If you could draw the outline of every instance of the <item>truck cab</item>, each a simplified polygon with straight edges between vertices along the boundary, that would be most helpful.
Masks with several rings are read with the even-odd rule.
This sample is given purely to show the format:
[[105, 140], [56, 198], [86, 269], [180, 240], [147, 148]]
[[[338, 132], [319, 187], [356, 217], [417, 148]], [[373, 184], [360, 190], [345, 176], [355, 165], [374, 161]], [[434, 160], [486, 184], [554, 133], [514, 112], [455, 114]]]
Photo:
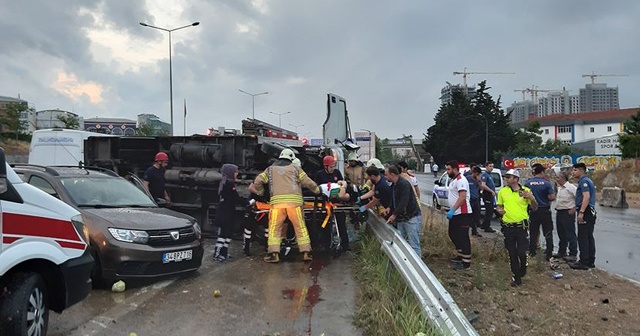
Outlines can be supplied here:
[[61, 312], [68, 307], [86, 298], [92, 287], [90, 276], [94, 263], [88, 248], [88, 231], [79, 212], [56, 198], [24, 182], [20, 178], [5, 161], [4, 152], [0, 147], [0, 308], [0, 335], [46, 335], [50, 310]]

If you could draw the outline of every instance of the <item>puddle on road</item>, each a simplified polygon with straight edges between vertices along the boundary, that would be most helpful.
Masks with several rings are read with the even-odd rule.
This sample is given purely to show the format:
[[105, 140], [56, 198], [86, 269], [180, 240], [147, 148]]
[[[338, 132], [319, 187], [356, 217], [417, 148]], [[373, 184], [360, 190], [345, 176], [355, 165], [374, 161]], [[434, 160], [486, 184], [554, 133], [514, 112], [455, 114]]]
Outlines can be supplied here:
[[289, 316], [294, 317], [298, 316], [304, 308], [308, 315], [307, 335], [311, 335], [311, 322], [313, 314], [313, 309], [320, 300], [321, 289], [318, 283], [318, 278], [320, 271], [329, 265], [332, 261], [325, 259], [315, 259], [305, 267], [303, 272], [311, 274], [312, 281], [312, 285], [294, 289], [286, 288], [282, 290], [282, 297], [287, 300], [298, 301], [294, 309]]

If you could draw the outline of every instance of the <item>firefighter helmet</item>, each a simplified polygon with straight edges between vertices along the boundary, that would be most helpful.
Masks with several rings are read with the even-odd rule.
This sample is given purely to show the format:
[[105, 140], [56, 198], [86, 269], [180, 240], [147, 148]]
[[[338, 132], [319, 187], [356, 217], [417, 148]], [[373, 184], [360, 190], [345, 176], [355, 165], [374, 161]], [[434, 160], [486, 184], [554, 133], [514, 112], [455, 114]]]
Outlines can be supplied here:
[[326, 166], [333, 166], [335, 163], [335, 159], [331, 156], [327, 156], [329, 155], [325, 156], [324, 155], [323, 161], [323, 165]]
[[296, 157], [295, 158], [295, 153], [290, 149], [286, 148], [282, 150], [279, 156], [280, 159], [287, 159], [291, 161], [293, 161]]
[[358, 159], [357, 153], [355, 152], [350, 152], [348, 155], [348, 161], [357, 161]]

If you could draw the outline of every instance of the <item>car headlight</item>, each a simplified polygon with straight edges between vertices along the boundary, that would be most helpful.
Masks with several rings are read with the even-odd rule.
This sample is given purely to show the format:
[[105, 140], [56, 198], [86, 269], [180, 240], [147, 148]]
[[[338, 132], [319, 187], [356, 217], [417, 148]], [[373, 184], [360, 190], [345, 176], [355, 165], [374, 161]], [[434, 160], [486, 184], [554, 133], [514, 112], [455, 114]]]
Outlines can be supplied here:
[[202, 231], [201, 228], [197, 222], [194, 222], [193, 227], [195, 234], [197, 239], [201, 239], [202, 235]]
[[115, 239], [119, 241], [126, 242], [145, 244], [148, 242], [149, 236], [147, 232], [134, 230], [113, 228], [108, 228], [108, 230], [113, 237]]

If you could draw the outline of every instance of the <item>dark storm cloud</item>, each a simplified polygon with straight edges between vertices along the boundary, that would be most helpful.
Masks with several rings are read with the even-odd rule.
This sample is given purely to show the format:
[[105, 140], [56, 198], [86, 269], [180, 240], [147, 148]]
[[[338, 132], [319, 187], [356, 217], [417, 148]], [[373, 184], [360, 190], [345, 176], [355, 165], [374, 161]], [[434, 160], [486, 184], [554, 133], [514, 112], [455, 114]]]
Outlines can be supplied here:
[[[85, 30], [94, 26], [93, 16], [80, 13], [96, 11], [114, 33], [132, 36], [131, 50], [141, 50], [143, 45], [166, 45], [165, 33], [139, 26], [142, 21], [162, 27], [173, 27], [199, 20], [202, 25], [173, 33], [174, 118], [177, 132], [182, 133], [182, 99], [188, 99], [190, 133], [203, 130], [205, 126], [239, 127], [241, 119], [251, 114], [251, 97], [237, 91], [241, 89], [251, 92], [270, 91], [269, 95], [256, 97], [256, 117], [276, 124], [278, 118], [268, 112], [293, 111], [283, 119], [283, 125], [304, 123], [303, 131], [319, 137], [324, 116], [326, 92], [334, 92], [347, 98], [353, 129], [369, 128], [388, 138], [410, 133], [419, 137], [430, 126], [439, 107], [440, 90], [446, 81], [456, 84], [463, 80], [452, 71], [516, 72], [516, 75], [468, 75], [469, 86], [486, 78], [494, 97], [502, 96], [503, 108], [523, 96], [514, 90], [535, 84], [542, 89], [569, 89], [573, 95], [590, 80], [580, 76], [587, 72], [628, 74], [632, 77], [601, 77], [599, 81], [620, 86], [621, 107], [637, 106], [634, 77], [640, 76], [636, 57], [639, 53], [640, 2], [571, 1], [412, 1], [392, 4], [380, 1], [331, 1], [265, 1], [267, 10], [264, 14], [249, 1], [187, 2], [181, 15], [169, 20], [149, 10], [142, 1], [119, 1], [83, 2], [13, 1], [4, 6], [9, 10], [0, 12], [0, 30], [9, 34], [0, 34], [0, 54], [5, 60], [0, 66], [1, 78], [13, 78], [14, 85], [0, 85], [0, 95], [19, 86], [40, 107], [72, 105], [78, 113], [93, 117], [97, 112], [134, 119], [138, 113], [154, 113], [168, 121], [168, 55], [158, 55], [155, 64], [140, 65], [137, 70], [114, 71], [128, 62], [117, 58], [102, 64], [92, 59]], [[81, 100], [73, 102], [39, 82], [51, 82], [52, 74], [47, 74], [48, 64], [64, 66], [84, 80], [92, 80], [104, 86], [105, 106], [95, 106]]]

